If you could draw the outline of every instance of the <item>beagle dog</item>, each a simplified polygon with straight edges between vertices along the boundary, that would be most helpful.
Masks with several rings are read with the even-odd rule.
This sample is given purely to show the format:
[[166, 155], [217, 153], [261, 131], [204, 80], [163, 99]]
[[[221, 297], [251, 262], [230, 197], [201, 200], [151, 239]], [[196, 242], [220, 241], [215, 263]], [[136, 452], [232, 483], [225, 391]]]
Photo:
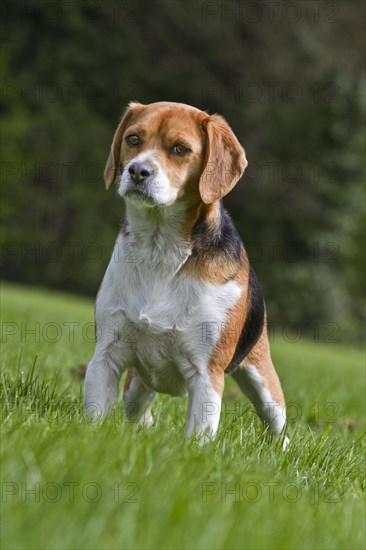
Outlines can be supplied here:
[[266, 326], [265, 306], [261, 289], [239, 236], [229, 216], [222, 206], [221, 199], [232, 190], [247, 166], [245, 152], [229, 126], [223, 118], [184, 104], [161, 102], [145, 105], [133, 102], [127, 108], [114, 136], [104, 175], [107, 190], [116, 180], [119, 194], [124, 198], [126, 207], [125, 221], [117, 238], [112, 256], [97, 296], [95, 315], [97, 339], [95, 352], [87, 370], [85, 384], [85, 409], [90, 419], [104, 418], [117, 399], [121, 374], [127, 370], [123, 399], [126, 416], [147, 425], [152, 425], [151, 407], [157, 392], [178, 396], [188, 395], [187, 435], [198, 435], [201, 443], [213, 437], [218, 429], [225, 375], [231, 375], [253, 404], [259, 416], [273, 434], [278, 435], [284, 431], [286, 418], [284, 396], [271, 358]]

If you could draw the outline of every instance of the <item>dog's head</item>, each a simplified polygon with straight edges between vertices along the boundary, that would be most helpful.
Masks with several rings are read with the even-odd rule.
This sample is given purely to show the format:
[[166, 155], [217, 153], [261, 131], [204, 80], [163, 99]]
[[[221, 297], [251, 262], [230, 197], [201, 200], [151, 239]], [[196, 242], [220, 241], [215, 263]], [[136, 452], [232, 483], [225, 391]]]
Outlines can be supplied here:
[[121, 174], [118, 193], [122, 196], [142, 206], [169, 205], [180, 199], [195, 198], [202, 200], [206, 204], [210, 204], [223, 197], [232, 189], [242, 175], [247, 164], [244, 150], [226, 122], [221, 116], [208, 114], [188, 105], [164, 102], [146, 105], [130, 103], [116, 131], [105, 170], [105, 181], [107, 190], [116, 179], [117, 174]]

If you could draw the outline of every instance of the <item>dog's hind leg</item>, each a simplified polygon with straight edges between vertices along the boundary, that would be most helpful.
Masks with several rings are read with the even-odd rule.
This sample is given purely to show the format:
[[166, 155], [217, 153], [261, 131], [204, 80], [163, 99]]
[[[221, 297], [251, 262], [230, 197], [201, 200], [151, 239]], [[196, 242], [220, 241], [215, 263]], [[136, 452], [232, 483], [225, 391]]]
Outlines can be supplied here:
[[[235, 370], [232, 376], [246, 396], [251, 400], [260, 418], [273, 434], [278, 436], [282, 434], [286, 423], [286, 413], [285, 400], [279, 379], [272, 362], [266, 327], [265, 325], [261, 337], [248, 355], [243, 361], [239, 368]], [[290, 440], [285, 436], [283, 446], [285, 448]]]
[[134, 369], [128, 369], [127, 375], [123, 392], [123, 397], [124, 407], [126, 415], [129, 420], [136, 418], [140, 424], [148, 427], [153, 425], [153, 418], [151, 412], [152, 406], [156, 393], [145, 385]]

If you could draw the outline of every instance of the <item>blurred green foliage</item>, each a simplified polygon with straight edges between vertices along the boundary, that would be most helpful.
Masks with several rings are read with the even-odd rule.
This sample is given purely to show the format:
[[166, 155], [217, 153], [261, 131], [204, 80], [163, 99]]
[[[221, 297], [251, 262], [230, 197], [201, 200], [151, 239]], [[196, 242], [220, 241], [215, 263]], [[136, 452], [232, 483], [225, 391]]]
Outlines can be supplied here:
[[102, 175], [114, 131], [127, 102], [134, 99], [144, 103], [163, 100], [183, 102], [225, 116], [246, 149], [249, 165], [246, 173], [232, 193], [224, 201], [241, 234], [265, 292], [270, 322], [297, 326], [310, 334], [320, 332], [320, 338], [327, 339], [334, 325], [337, 339], [360, 341], [365, 310], [364, 293], [363, 131], [364, 109], [364, 3], [351, 1], [320, 2], [156, 1], [90, 1], [30, 2], [3, 1], [2, 109], [2, 206], [3, 276], [9, 279], [94, 295], [101, 280], [123, 215], [122, 201], [105, 192]]

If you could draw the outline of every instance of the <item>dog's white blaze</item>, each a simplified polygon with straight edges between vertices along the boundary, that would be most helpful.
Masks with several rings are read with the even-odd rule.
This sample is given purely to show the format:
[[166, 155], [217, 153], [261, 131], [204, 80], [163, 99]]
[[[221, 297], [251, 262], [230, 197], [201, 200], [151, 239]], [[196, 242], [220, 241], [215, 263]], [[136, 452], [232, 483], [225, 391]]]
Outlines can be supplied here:
[[132, 163], [145, 162], [149, 162], [154, 169], [154, 176], [149, 177], [148, 186], [149, 194], [156, 204], [165, 205], [173, 204], [177, 197], [178, 190], [171, 185], [168, 177], [160, 164], [156, 158], [155, 152], [153, 149], [139, 154], [126, 164], [122, 173], [118, 190], [118, 194], [123, 197], [125, 196], [126, 192], [135, 186], [131, 183], [131, 179], [128, 170]]

